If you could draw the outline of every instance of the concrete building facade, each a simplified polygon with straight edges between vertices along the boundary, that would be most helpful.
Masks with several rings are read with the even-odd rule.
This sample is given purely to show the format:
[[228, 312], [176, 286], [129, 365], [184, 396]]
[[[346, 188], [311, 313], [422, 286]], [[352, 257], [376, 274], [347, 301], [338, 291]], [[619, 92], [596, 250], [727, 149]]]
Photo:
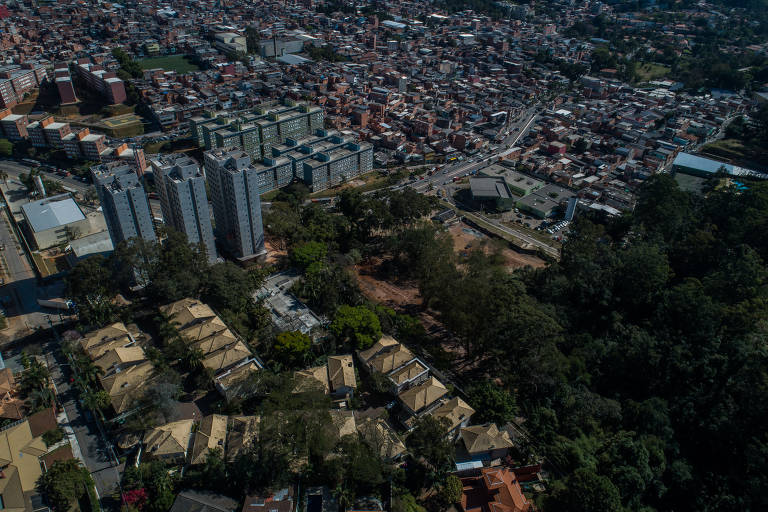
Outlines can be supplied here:
[[190, 243], [201, 244], [205, 247], [209, 262], [215, 262], [217, 257], [206, 188], [206, 180], [197, 162], [190, 157], [182, 154], [164, 154], [150, 160], [160, 201], [165, 223], [185, 234]]
[[229, 148], [206, 151], [204, 165], [210, 188], [216, 227], [216, 236], [225, 247], [237, 258], [241, 260], [249, 259], [265, 253], [259, 186], [259, 173], [264, 170], [253, 166], [249, 155], [244, 150]]
[[113, 245], [117, 246], [120, 242], [134, 238], [141, 238], [148, 241], [156, 240], [151, 213], [147, 197], [133, 166], [123, 162], [111, 162], [98, 165], [91, 168], [93, 178], [103, 209], [104, 215]]

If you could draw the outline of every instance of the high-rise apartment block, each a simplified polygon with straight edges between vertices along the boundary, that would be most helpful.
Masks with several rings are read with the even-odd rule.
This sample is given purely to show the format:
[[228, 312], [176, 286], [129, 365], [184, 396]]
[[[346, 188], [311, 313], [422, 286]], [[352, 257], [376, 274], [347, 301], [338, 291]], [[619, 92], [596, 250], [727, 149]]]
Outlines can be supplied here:
[[40, 86], [47, 78], [47, 73], [45, 69], [42, 65], [34, 63], [27, 63], [20, 65], [9, 65], [0, 67], [0, 107], [11, 107], [22, 101], [25, 93]]
[[215, 262], [217, 257], [206, 189], [206, 180], [197, 162], [192, 158], [183, 154], [162, 154], [150, 160], [157, 190], [160, 199], [164, 220], [166, 224], [185, 234], [190, 243], [201, 244], [205, 247], [209, 262]]
[[235, 116], [230, 115], [225, 112], [209, 112], [202, 116], [191, 118], [190, 123], [191, 134], [196, 138], [198, 146], [208, 149], [235, 147], [244, 150], [255, 160], [271, 156], [271, 146], [284, 142], [287, 138], [302, 138], [324, 127], [324, 112], [320, 107], [301, 104], [282, 106], [270, 109], [259, 108], [249, 113]]
[[28, 137], [27, 129], [28, 119], [26, 115], [12, 114], [9, 109], [3, 109], [0, 113], [0, 127], [5, 138], [12, 142], [18, 141]]
[[146, 193], [138, 178], [134, 166], [123, 162], [111, 162], [97, 165], [91, 168], [94, 183], [98, 192], [107, 226], [113, 243], [116, 247], [120, 242], [134, 238], [141, 238], [148, 241], [156, 240], [153, 224], [153, 220]]
[[78, 59], [75, 70], [78, 75], [83, 80], [87, 87], [103, 95], [110, 104], [118, 104], [127, 100], [124, 81], [117, 77], [116, 72], [105, 70], [101, 65], [91, 62], [90, 58]]
[[207, 151], [204, 155], [204, 166], [210, 189], [217, 237], [237, 259], [244, 260], [252, 258], [265, 252], [259, 186], [259, 169], [252, 165], [250, 155], [241, 149], [233, 148], [224, 148]]

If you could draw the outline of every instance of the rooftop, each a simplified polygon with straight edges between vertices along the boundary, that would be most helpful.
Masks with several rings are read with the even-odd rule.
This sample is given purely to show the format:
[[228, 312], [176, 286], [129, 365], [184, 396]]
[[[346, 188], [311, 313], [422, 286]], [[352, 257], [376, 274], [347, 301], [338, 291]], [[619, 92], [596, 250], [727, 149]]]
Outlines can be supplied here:
[[63, 194], [24, 204], [26, 205], [21, 206], [23, 214], [33, 231], [36, 233], [68, 225], [80, 221], [85, 220], [85, 216], [73, 198], [68, 194]]

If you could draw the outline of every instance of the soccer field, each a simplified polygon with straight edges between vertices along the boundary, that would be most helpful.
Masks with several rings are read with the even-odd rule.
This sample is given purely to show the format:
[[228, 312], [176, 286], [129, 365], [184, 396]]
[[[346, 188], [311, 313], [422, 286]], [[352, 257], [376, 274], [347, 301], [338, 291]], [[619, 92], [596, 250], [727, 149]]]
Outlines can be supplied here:
[[184, 55], [172, 55], [170, 56], [165, 56], [148, 58], [137, 60], [142, 69], [150, 69], [161, 68], [167, 71], [173, 70], [181, 74], [201, 69]]

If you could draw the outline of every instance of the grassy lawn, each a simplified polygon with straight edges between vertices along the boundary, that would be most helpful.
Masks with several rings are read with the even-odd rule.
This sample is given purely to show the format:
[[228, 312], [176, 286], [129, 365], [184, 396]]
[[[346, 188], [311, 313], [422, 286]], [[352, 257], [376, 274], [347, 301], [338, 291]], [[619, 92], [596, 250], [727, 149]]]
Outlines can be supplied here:
[[343, 190], [347, 188], [352, 188], [360, 192], [367, 192], [387, 186], [388, 177], [379, 175], [378, 171], [373, 171], [369, 173], [355, 177], [352, 181], [356, 182], [360, 181], [364, 181], [364, 184], [354, 187], [349, 184], [343, 185], [311, 194], [309, 198], [320, 198], [333, 197], [339, 194]]
[[638, 82], [643, 82], [663, 78], [671, 70], [668, 66], [652, 63], [643, 63], [636, 68]]
[[735, 139], [721, 139], [706, 145], [701, 150], [702, 153], [709, 153], [709, 154], [722, 156], [731, 159], [740, 159], [748, 157], [749, 152], [748, 148], [739, 141]]
[[173, 70], [180, 74], [186, 73], [199, 70], [200, 68], [184, 55], [171, 55], [167, 56], [155, 57], [140, 59], [138, 62], [142, 69], [150, 69], [161, 68], [167, 71]]

